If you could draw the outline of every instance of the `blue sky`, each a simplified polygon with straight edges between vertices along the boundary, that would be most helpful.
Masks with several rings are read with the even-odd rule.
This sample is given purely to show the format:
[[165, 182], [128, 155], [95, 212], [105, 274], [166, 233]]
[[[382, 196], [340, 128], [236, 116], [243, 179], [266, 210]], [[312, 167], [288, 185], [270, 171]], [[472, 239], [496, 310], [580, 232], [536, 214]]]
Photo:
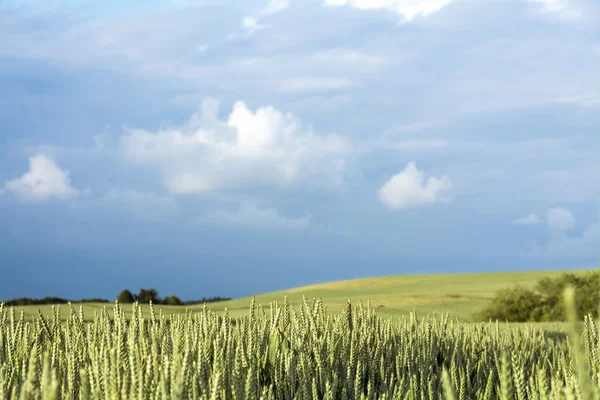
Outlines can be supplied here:
[[155, 287], [161, 295], [176, 294], [187, 300], [207, 296], [242, 296], [320, 282], [378, 275], [595, 268], [600, 256], [600, 4], [593, 0], [520, 0], [508, 1], [406, 0], [202, 1], [96, 2], [13, 0], [0, 2], [0, 270], [0, 299], [22, 296], [103, 297], [113, 299], [122, 288]]

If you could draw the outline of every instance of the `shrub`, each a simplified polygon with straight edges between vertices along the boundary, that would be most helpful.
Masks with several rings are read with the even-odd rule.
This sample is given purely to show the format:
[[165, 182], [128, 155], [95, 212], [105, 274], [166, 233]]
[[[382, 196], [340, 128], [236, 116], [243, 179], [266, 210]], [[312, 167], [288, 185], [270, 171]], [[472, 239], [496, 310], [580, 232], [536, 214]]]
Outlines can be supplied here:
[[499, 292], [486, 309], [480, 312], [477, 318], [485, 320], [496, 319], [503, 321], [520, 322], [524, 322], [529, 321], [533, 318], [537, 308], [540, 303], [540, 296], [537, 294], [518, 285], [517, 287], [503, 290]]
[[205, 297], [201, 299], [185, 301], [183, 304], [188, 305], [194, 305], [207, 303], [211, 303], [225, 301], [231, 300], [231, 298], [229, 297], [224, 297], [214, 296], [216, 297], [211, 297], [207, 298]]
[[163, 301], [163, 304], [170, 305], [183, 305], [183, 303], [178, 297], [174, 295], [169, 295], [171, 296], [167, 296]]
[[138, 300], [140, 304], [148, 304], [151, 300], [153, 304], [158, 304], [160, 303], [160, 299], [158, 296], [158, 292], [156, 289], [150, 288], [152, 289], [140, 289], [138, 296]]
[[133, 295], [128, 289], [124, 289], [119, 295], [118, 294], [117, 301], [122, 304], [130, 303], [134, 303], [135, 300]]
[[91, 298], [89, 299], [82, 299], [78, 301], [74, 301], [71, 303], [109, 303], [109, 301], [105, 299], [99, 298]]
[[476, 320], [484, 320], [495, 319], [512, 322], [541, 322], [564, 321], [566, 318], [563, 303], [563, 292], [567, 286], [573, 286], [575, 290], [576, 317], [580, 320], [589, 314], [597, 317], [599, 313], [598, 306], [600, 302], [600, 270], [584, 275], [575, 275], [571, 273], [564, 274], [554, 279], [544, 278], [537, 283], [532, 291], [519, 286], [498, 292], [496, 296], [486, 308], [475, 315]]

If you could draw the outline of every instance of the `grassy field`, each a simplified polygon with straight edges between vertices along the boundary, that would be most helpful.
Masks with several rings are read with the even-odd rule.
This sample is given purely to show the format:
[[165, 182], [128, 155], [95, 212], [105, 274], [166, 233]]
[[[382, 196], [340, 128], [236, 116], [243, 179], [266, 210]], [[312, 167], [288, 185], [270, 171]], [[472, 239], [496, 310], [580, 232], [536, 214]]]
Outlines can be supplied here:
[[[268, 313], [269, 302], [283, 302], [286, 295], [291, 305], [299, 305], [304, 295], [309, 301], [313, 298], [321, 298], [330, 312], [339, 313], [349, 300], [356, 306], [361, 300], [365, 306], [370, 298], [372, 307], [379, 307], [378, 314], [385, 318], [397, 318], [403, 315], [408, 315], [412, 310], [416, 311], [418, 318], [434, 312], [441, 313], [449, 312], [451, 320], [457, 318], [464, 322], [472, 322], [471, 317], [473, 313], [485, 307], [498, 290], [519, 284], [525, 287], [533, 287], [538, 280], [547, 277], [554, 278], [566, 272], [578, 274], [586, 272], [582, 270], [575, 271], [546, 271], [458, 274], [410, 275], [381, 277], [333, 282], [284, 290], [255, 296], [257, 303], [262, 304]], [[215, 311], [224, 311], [226, 307], [233, 318], [246, 314], [253, 297], [247, 297], [228, 301], [208, 304], [208, 308]], [[51, 306], [24, 306], [15, 308], [18, 314], [23, 310], [28, 320], [37, 315], [39, 309], [44, 315], [50, 315]], [[112, 311], [112, 304], [92, 304], [84, 304], [85, 320], [93, 320], [94, 312], [106, 307]], [[156, 306], [157, 313], [161, 310], [167, 315], [172, 314], [185, 313], [187, 307], [175, 306]], [[187, 306], [192, 313], [202, 310], [202, 305]], [[67, 316], [68, 306], [64, 305], [60, 309], [63, 317]], [[143, 307], [145, 316], [149, 316], [149, 308]], [[123, 305], [126, 312], [131, 310], [131, 305]]]

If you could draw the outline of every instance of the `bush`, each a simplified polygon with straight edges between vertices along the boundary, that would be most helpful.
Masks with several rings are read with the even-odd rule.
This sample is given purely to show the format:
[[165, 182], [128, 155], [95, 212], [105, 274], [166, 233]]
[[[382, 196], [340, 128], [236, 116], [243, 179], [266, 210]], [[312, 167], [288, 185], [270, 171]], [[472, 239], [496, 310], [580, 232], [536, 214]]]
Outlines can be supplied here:
[[82, 299], [78, 301], [74, 301], [71, 303], [110, 303], [108, 300], [100, 298], [92, 298], [88, 299]]
[[18, 298], [6, 301], [4, 306], [17, 306], [40, 305], [65, 304], [70, 302], [74, 304], [79, 303], [88, 303], [92, 302], [97, 303], [108, 303], [109, 301], [105, 299], [95, 298], [91, 299], [71, 300], [66, 299], [57, 297], [45, 297], [40, 299], [34, 298]]
[[578, 319], [583, 319], [585, 315], [590, 314], [597, 318], [599, 311], [598, 306], [600, 302], [600, 270], [584, 275], [564, 274], [555, 279], [545, 278], [537, 283], [532, 291], [519, 286], [515, 288], [500, 291], [487, 307], [475, 315], [476, 320], [499, 320], [513, 322], [545, 322], [562, 321], [566, 319], [563, 302], [563, 294], [567, 286], [573, 286], [575, 290], [576, 311]]
[[163, 301], [163, 304], [170, 305], [183, 305], [183, 303], [178, 297], [174, 295], [169, 295], [171, 296], [167, 296]]
[[133, 295], [128, 289], [124, 289], [118, 296], [116, 300], [120, 303], [125, 304], [134, 303], [135, 300]]
[[535, 318], [535, 312], [541, 300], [539, 295], [520, 286], [500, 291], [492, 301], [491, 304], [477, 315], [477, 319], [490, 320], [488, 319], [516, 322], [525, 322]]
[[182, 304], [189, 305], [194, 305], [207, 303], [211, 303], [225, 301], [231, 300], [231, 298], [229, 297], [221, 297], [217, 296], [213, 297], [205, 298], [207, 297], [197, 300], [192, 300], [186, 301]]
[[151, 300], [153, 304], [158, 304], [160, 303], [160, 299], [158, 296], [158, 292], [157, 290], [152, 288], [153, 289], [140, 289], [137, 299], [138, 300], [140, 304], [148, 304]]

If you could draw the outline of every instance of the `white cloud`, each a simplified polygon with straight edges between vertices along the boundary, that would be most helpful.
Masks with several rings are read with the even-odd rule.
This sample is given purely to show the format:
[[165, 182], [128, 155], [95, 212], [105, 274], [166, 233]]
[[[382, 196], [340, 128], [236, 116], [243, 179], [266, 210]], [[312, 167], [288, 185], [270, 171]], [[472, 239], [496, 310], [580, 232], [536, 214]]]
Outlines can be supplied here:
[[395, 12], [401, 16], [401, 22], [409, 22], [418, 17], [426, 17], [439, 11], [455, 0], [325, 0], [325, 6], [350, 6], [354, 8], [366, 10], [377, 10], [381, 9]]
[[311, 223], [312, 216], [307, 213], [302, 217], [298, 218], [290, 218], [280, 214], [277, 209], [260, 207], [255, 204], [239, 204], [239, 208], [235, 212], [219, 211], [213, 211], [206, 216], [209, 221], [220, 225], [271, 230], [290, 230], [306, 228]]
[[576, 220], [574, 216], [570, 210], [564, 208], [558, 207], [547, 210], [547, 220], [548, 228], [552, 231], [558, 232], [561, 231], [566, 231], [574, 228], [576, 224]]
[[514, 220], [513, 223], [517, 225], [535, 225], [539, 224], [543, 221], [542, 220], [539, 215], [535, 213], [532, 213], [527, 216]]
[[44, 154], [37, 154], [29, 159], [29, 171], [21, 177], [5, 182], [5, 188], [6, 190], [31, 201], [44, 201], [52, 198], [63, 199], [71, 198], [78, 195], [79, 191], [71, 186], [68, 171], [61, 169], [51, 158]]
[[391, 209], [400, 209], [432, 204], [447, 201], [443, 196], [446, 192], [452, 189], [452, 184], [449, 178], [445, 176], [438, 178], [430, 176], [426, 180], [423, 172], [418, 170], [414, 162], [409, 162], [405, 169], [396, 175], [392, 176], [377, 192], [379, 199]]
[[221, 189], [236, 189], [254, 186], [286, 186], [310, 177], [312, 186], [323, 177], [329, 187], [342, 184], [347, 174], [347, 160], [353, 150], [350, 144], [335, 134], [317, 135], [310, 126], [304, 126], [300, 120], [290, 113], [283, 113], [270, 106], [257, 108], [253, 113], [242, 100], [235, 103], [232, 111], [225, 121], [218, 119], [218, 101], [207, 100], [202, 103], [202, 110], [194, 114], [184, 127], [158, 131], [154, 133], [139, 129], [131, 129], [129, 135], [121, 136], [121, 147], [125, 158], [133, 162], [160, 167], [166, 185], [170, 192], [179, 194], [212, 192]]

